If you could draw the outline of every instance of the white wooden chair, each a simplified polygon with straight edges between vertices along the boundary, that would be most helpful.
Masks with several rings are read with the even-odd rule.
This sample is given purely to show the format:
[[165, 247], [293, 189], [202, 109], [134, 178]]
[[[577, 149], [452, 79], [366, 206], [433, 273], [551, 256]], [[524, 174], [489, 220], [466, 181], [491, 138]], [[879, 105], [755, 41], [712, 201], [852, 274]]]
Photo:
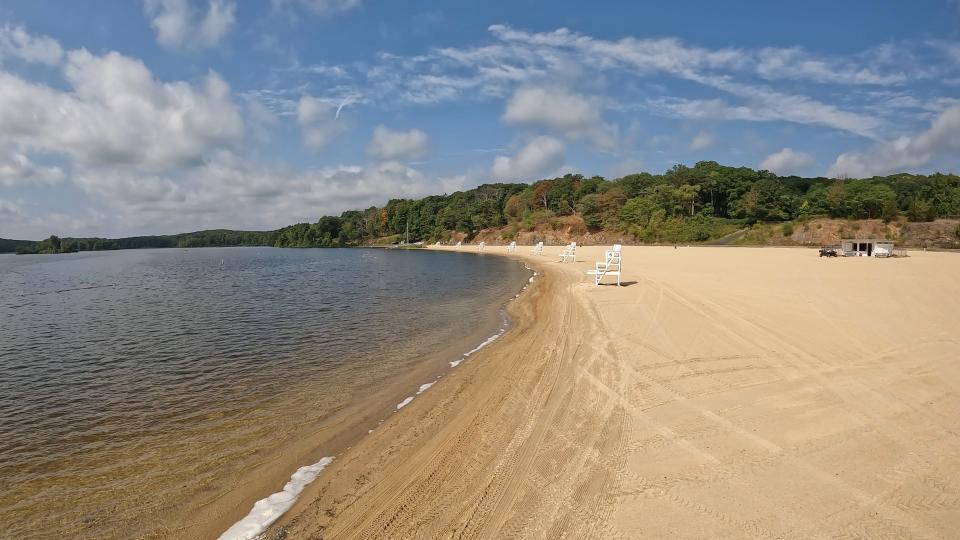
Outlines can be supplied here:
[[478, 246], [478, 251], [484, 251], [485, 247], [485, 242], [481, 241]]
[[462, 241], [458, 241], [456, 244], [456, 247], [461, 247], [462, 245]]
[[531, 253], [535, 255], [542, 255], [543, 251], [544, 243], [541, 241], [532, 246]]
[[512, 252], [516, 251], [516, 247], [517, 247], [516, 241], [511, 241], [507, 248], [508, 252]]
[[605, 252], [605, 260], [602, 262], [596, 262], [594, 270], [587, 271], [587, 275], [594, 275], [595, 286], [599, 286], [602, 279], [606, 276], [615, 276], [617, 279], [617, 284], [619, 287], [621, 283], [620, 279], [622, 267], [622, 259], [621, 252], [623, 246], [619, 244], [615, 244], [612, 249]]
[[576, 260], [576, 242], [572, 242], [567, 246], [566, 246], [559, 256], [559, 262], [567, 262], [568, 259], [573, 262], [577, 261]]

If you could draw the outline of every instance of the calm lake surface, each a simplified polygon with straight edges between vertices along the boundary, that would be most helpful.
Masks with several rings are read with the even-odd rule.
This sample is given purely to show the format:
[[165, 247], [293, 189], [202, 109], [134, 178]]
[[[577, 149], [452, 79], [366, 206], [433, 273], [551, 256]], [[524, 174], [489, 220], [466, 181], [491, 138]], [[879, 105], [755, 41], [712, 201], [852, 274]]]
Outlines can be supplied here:
[[278, 448], [289, 445], [339, 409], [362, 400], [386, 382], [426, 361], [426, 352], [442, 350], [480, 332], [493, 333], [499, 323], [498, 307], [519, 291], [529, 274], [520, 264], [497, 257], [468, 254], [361, 249], [293, 250], [266, 248], [207, 248], [127, 251], [33, 256], [0, 256], [0, 536], [13, 538], [170, 536], [186, 530], [177, 516], [215, 499]]

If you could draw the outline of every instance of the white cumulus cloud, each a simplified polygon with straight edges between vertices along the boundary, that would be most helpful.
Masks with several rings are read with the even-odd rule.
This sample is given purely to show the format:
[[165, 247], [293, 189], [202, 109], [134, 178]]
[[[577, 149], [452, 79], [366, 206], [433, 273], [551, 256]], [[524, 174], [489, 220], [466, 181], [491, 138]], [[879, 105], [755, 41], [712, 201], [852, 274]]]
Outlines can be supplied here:
[[422, 131], [415, 129], [405, 132], [391, 130], [382, 125], [375, 126], [373, 137], [367, 148], [368, 155], [382, 160], [413, 159], [420, 159], [426, 154], [428, 145], [428, 136]]
[[512, 156], [497, 156], [492, 167], [492, 174], [496, 179], [509, 180], [529, 180], [556, 170], [563, 162], [565, 151], [565, 145], [561, 140], [548, 136], [539, 136], [529, 141]]
[[59, 63], [63, 55], [63, 51], [58, 41], [46, 36], [35, 36], [30, 34], [21, 26], [14, 27], [6, 25], [0, 28], [0, 62], [7, 56], [15, 57], [27, 62], [54, 65]]
[[905, 136], [889, 141], [881, 141], [865, 151], [842, 153], [828, 171], [828, 175], [835, 177], [843, 176], [857, 178], [888, 174], [916, 169], [927, 164], [934, 158], [940, 156], [956, 156], [960, 151], [960, 106], [955, 106], [940, 113], [932, 122], [928, 130], [909, 136]]
[[561, 90], [540, 88], [521, 88], [516, 91], [508, 102], [502, 119], [509, 123], [541, 124], [562, 131], [576, 131], [588, 129], [600, 122], [598, 109], [582, 96]]
[[165, 168], [200, 162], [212, 149], [235, 146], [244, 136], [244, 122], [233, 102], [229, 86], [215, 73], [208, 74], [202, 84], [195, 86], [185, 82], [159, 82], [140, 61], [112, 52], [97, 57], [84, 49], [69, 52], [63, 71], [64, 78], [71, 88], [66, 91], [26, 81], [9, 73], [0, 73], [0, 143], [37, 151], [66, 154], [85, 165], [130, 165], [145, 168]]
[[524, 87], [516, 90], [507, 103], [502, 119], [509, 124], [522, 124], [543, 126], [560, 133], [569, 138], [576, 138], [582, 136], [592, 139], [599, 147], [608, 148], [615, 143], [615, 131], [613, 126], [604, 125], [601, 119], [599, 103], [578, 94], [561, 89], [537, 87]]
[[770, 171], [782, 176], [786, 176], [798, 174], [812, 166], [815, 161], [812, 155], [802, 152], [795, 151], [790, 148], [783, 148], [783, 149], [766, 157], [760, 164], [760, 169]]
[[10, 187], [16, 185], [50, 185], [62, 182], [67, 177], [61, 168], [54, 166], [43, 166], [36, 164], [25, 154], [13, 151], [5, 151], [0, 148], [0, 186]]
[[228, 0], [209, 0], [204, 11], [199, 9], [192, 0], [144, 0], [145, 11], [156, 33], [158, 42], [163, 46], [176, 48], [191, 47], [210, 47], [219, 43], [233, 27], [235, 20], [236, 3]]

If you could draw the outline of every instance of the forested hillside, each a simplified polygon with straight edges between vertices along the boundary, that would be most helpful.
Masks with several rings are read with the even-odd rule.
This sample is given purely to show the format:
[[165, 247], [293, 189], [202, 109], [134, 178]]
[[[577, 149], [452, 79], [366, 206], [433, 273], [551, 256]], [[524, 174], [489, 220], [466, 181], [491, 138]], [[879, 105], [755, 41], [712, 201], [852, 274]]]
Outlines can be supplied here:
[[[783, 224], [783, 237], [790, 237], [793, 224], [815, 218], [876, 219], [885, 221], [923, 222], [960, 216], [960, 177], [950, 174], [916, 175], [908, 173], [864, 179], [843, 179], [779, 177], [770, 172], [741, 167], [722, 166], [714, 162], [699, 162], [693, 167], [678, 165], [663, 174], [637, 173], [613, 180], [572, 174], [531, 184], [509, 183], [485, 184], [471, 190], [416, 199], [393, 199], [384, 206], [344, 212], [339, 216], [324, 216], [314, 223], [300, 223], [269, 232], [209, 231], [167, 236], [152, 236], [115, 239], [62, 239], [60, 251], [157, 247], [187, 247], [241, 245], [268, 245], [280, 247], [351, 246], [372, 243], [390, 243], [402, 240], [434, 242], [455, 238], [470, 240], [482, 232], [507, 242], [521, 234], [578, 225], [584, 234], [611, 231], [637, 242], [706, 242], [757, 224]], [[746, 236], [762, 243], [764, 235]]]
[[489, 184], [467, 191], [415, 200], [395, 199], [380, 208], [346, 212], [338, 217], [323, 217], [315, 224], [300, 224], [277, 231], [276, 246], [353, 245], [378, 239], [399, 240], [409, 231], [410, 240], [437, 241], [463, 237], [469, 240], [484, 230], [497, 229], [502, 240], [508, 241], [520, 232], [567, 225], [570, 217], [580, 217], [587, 232], [616, 231], [641, 242], [694, 242], [714, 239], [757, 223], [784, 223], [817, 217], [922, 221], [960, 215], [960, 176], [937, 174], [931, 176], [904, 174], [858, 180], [817, 178], [779, 177], [769, 172], [742, 167], [726, 167], [713, 162], [699, 162], [693, 167], [678, 165], [661, 175], [639, 173], [612, 180], [573, 174], [529, 184]]

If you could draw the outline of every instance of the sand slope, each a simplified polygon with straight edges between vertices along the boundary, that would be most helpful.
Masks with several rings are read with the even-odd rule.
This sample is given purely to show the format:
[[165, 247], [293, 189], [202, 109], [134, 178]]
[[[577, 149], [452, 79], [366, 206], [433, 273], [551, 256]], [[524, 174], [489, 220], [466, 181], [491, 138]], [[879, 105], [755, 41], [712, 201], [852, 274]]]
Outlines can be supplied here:
[[309, 489], [281, 525], [288, 538], [531, 537], [652, 538], [952, 537], [960, 522], [960, 254], [918, 253], [907, 259], [819, 259], [814, 250], [790, 249], [626, 247], [624, 257], [627, 287], [593, 287], [582, 273], [600, 256], [601, 248], [582, 248], [576, 264], [553, 263], [558, 248], [549, 248], [535, 265], [546, 274], [513, 307], [518, 324], [506, 337], [474, 357], [336, 461]]

